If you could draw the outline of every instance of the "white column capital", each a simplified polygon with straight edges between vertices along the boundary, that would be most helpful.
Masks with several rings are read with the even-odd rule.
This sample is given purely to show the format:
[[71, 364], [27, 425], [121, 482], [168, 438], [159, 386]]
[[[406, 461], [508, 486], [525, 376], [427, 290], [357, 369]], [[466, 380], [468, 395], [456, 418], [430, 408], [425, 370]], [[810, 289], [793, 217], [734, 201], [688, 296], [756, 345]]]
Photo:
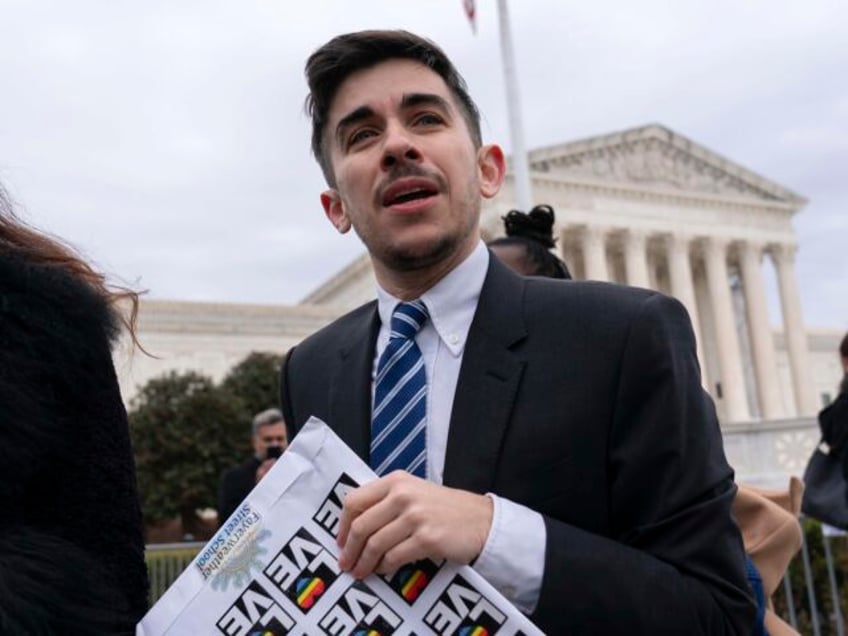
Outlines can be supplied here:
[[649, 237], [652, 233], [644, 228], [627, 228], [624, 232], [626, 239], [636, 242], [645, 242]]
[[696, 241], [696, 237], [691, 234], [683, 232], [672, 232], [662, 236], [665, 247], [671, 252], [688, 252], [690, 248]]
[[582, 227], [582, 232], [585, 240], [604, 240], [610, 231], [609, 227], [602, 225], [586, 225]]
[[723, 256], [726, 256], [730, 242], [728, 238], [719, 236], [709, 236], [701, 238], [701, 241], [707, 254], [719, 254]]
[[670, 242], [674, 242], [686, 244], [690, 244], [696, 238], [693, 234], [686, 232], [674, 231], [676, 232], [670, 232], [665, 235], [666, 240]]
[[765, 245], [762, 241], [748, 239], [737, 242], [741, 253], [752, 253], [759, 257], [761, 256], [765, 249]]
[[793, 265], [797, 251], [797, 245], [793, 243], [781, 243], [779, 244], [773, 244], [769, 246], [768, 251], [777, 264]]

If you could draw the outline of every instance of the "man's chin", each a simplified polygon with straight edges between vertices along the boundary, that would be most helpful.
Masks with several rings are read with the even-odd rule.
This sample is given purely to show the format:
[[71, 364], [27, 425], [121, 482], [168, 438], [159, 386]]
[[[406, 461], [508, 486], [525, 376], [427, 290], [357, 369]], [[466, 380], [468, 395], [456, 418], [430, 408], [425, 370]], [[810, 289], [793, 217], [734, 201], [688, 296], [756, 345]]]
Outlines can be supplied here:
[[444, 238], [434, 242], [405, 246], [392, 246], [385, 255], [384, 262], [390, 269], [400, 272], [411, 272], [430, 268], [450, 258], [458, 248], [458, 242], [452, 239]]

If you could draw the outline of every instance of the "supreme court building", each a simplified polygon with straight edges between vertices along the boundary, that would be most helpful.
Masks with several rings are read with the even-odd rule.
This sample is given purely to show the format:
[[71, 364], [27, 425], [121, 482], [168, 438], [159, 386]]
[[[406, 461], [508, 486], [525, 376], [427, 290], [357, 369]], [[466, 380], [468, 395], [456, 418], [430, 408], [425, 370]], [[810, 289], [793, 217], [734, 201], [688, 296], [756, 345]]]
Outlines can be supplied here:
[[[807, 203], [803, 197], [660, 125], [649, 126], [539, 149], [529, 152], [533, 202], [550, 204], [556, 211], [558, 250], [576, 279], [603, 280], [655, 289], [676, 297], [687, 307], [696, 334], [704, 387], [714, 398], [725, 435], [726, 452], [741, 478], [780, 487], [788, 474], [799, 474], [818, 437], [813, 416], [834, 394], [842, 372], [836, 352], [842, 334], [838, 329], [809, 331], [804, 326], [794, 262], [797, 245], [791, 219]], [[315, 290], [297, 306], [266, 306], [142, 300], [138, 337], [157, 358], [115, 355], [125, 399], [131, 398], [141, 383], [168, 370], [197, 370], [218, 379], [252, 350], [281, 353], [339, 315], [376, 296], [370, 262], [365, 254]], [[486, 239], [502, 234], [502, 216], [516, 205], [510, 175], [500, 196], [483, 204], [482, 232]], [[783, 325], [775, 330], [769, 322], [767, 292], [776, 282]]]

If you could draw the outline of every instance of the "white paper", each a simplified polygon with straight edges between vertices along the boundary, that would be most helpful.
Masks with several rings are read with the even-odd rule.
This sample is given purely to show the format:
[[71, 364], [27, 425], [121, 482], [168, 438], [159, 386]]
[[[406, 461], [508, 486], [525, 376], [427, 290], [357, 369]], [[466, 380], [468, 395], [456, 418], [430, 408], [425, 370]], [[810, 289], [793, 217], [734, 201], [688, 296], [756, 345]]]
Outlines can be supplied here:
[[136, 636], [219, 634], [227, 636], [270, 636], [291, 635], [422, 636], [431, 635], [484, 636], [541, 635], [538, 629], [470, 567], [427, 560], [406, 566], [390, 577], [372, 575], [360, 582], [338, 568], [337, 528], [342, 499], [349, 490], [377, 477], [322, 421], [312, 417], [275, 465], [137, 626]]

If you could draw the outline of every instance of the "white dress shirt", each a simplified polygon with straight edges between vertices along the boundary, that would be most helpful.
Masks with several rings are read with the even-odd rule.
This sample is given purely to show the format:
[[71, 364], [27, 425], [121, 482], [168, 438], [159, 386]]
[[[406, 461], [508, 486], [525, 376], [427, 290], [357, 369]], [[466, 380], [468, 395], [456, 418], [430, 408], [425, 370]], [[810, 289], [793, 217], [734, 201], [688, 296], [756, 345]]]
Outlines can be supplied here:
[[[427, 307], [430, 318], [415, 337], [424, 359], [427, 382], [427, 479], [442, 484], [448, 434], [455, 393], [465, 345], [489, 264], [489, 252], [481, 241], [472, 254], [420, 298]], [[544, 570], [546, 532], [543, 517], [529, 508], [489, 493], [493, 503], [492, 524], [485, 544], [473, 568], [523, 612], [532, 613], [538, 601]], [[378, 286], [377, 293], [381, 325], [377, 340], [372, 372], [372, 398], [378, 360], [388, 343], [392, 312], [400, 301]]]

